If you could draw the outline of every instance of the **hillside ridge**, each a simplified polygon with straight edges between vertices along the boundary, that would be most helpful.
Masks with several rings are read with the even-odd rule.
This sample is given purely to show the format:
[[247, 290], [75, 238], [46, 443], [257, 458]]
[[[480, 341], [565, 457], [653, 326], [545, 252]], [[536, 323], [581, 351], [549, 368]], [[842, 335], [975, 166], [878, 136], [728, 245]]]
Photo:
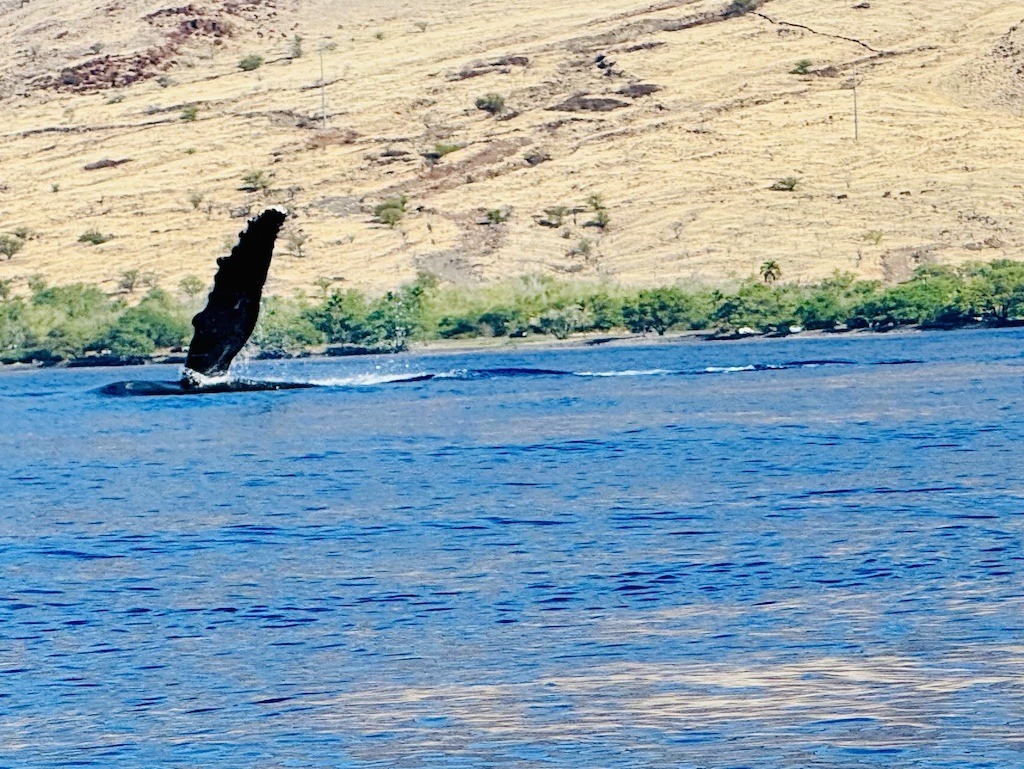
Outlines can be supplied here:
[[[268, 290], [286, 294], [329, 284], [380, 293], [426, 272], [456, 283], [478, 283], [531, 272], [629, 284], [734, 284], [774, 259], [788, 281], [817, 281], [837, 270], [890, 281], [903, 280], [919, 265], [1023, 257], [1024, 18], [1018, 9], [977, 0], [909, 8], [893, 1], [811, 3], [807, 0], [596, 0], [562, 9], [536, 0], [405, 3], [274, 0], [195, 2], [10, 0], [0, 3], [0, 36], [12, 55], [0, 65], [0, 99], [7, 119], [0, 133], [0, 231], [23, 241], [11, 258], [0, 255], [0, 277], [19, 293], [33, 280], [96, 282], [115, 293], [128, 271], [171, 289], [188, 275], [207, 280], [246, 216], [274, 203], [291, 210]], [[380, 203], [406, 201], [390, 226], [374, 215]]]

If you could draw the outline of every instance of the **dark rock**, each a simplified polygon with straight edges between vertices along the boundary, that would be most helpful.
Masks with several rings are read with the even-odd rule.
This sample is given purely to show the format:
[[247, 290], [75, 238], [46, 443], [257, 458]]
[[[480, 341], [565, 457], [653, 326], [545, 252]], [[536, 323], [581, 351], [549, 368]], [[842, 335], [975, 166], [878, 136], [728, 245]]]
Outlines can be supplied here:
[[659, 91], [663, 90], [663, 86], [655, 84], [640, 83], [629, 85], [619, 89], [617, 93], [632, 98], [638, 98], [651, 95]]
[[531, 61], [527, 56], [517, 55], [511, 55], [485, 62], [476, 62], [449, 76], [449, 80], [463, 80], [490, 74], [506, 74], [510, 72], [512, 67], [527, 67]]
[[549, 109], [559, 111], [588, 111], [605, 112], [629, 106], [630, 103], [615, 99], [605, 97], [575, 96]]
[[105, 168], [116, 167], [126, 163], [131, 162], [131, 158], [114, 160], [112, 159], [105, 159], [84, 165], [84, 170], [96, 170]]

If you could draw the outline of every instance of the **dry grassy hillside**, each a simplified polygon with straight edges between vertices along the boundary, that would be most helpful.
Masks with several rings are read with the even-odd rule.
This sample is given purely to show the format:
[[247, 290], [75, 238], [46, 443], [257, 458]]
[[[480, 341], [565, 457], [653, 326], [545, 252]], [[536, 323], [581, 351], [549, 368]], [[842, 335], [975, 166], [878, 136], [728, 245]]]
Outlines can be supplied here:
[[[169, 288], [190, 273], [206, 280], [246, 211], [281, 202], [295, 211], [272, 273], [272, 291], [308, 290], [322, 278], [379, 292], [426, 270], [453, 281], [478, 281], [537, 271], [640, 284], [679, 280], [724, 283], [752, 274], [768, 258], [780, 262], [784, 279], [816, 279], [838, 268], [874, 278], [902, 279], [919, 263], [1024, 256], [1024, 10], [1012, 3], [940, 0], [927, 4], [877, 0], [665, 1], [587, 0], [564, 5], [537, 0], [407, 0], [403, 3], [273, 0], [171, 4], [140, 0], [0, 0], [0, 105], [0, 231], [28, 235], [23, 249], [0, 265], [0, 276], [22, 291], [30, 276], [101, 282], [112, 291], [129, 269], [151, 274]], [[397, 195], [408, 195], [407, 215], [393, 228], [374, 222], [373, 206]], [[491, 93], [504, 97], [505, 109], [496, 116], [475, 107], [476, 99]], [[115, 236], [99, 246], [77, 241], [88, 229]], [[269, 189], [243, 190], [243, 176], [257, 172]], [[239, 60], [256, 53], [266, 60], [257, 70], [241, 71]], [[603, 229], [587, 201], [596, 194], [607, 210]], [[799, 180], [792, 192], [768, 189], [787, 176]], [[859, 141], [854, 141], [854, 92], [859, 112]]]

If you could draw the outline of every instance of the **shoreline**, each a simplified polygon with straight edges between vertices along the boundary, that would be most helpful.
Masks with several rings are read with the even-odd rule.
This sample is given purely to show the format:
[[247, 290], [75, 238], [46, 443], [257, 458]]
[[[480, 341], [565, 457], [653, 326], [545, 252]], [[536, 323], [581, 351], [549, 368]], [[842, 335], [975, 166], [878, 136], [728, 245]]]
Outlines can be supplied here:
[[[255, 354], [249, 360], [281, 360], [315, 358], [363, 357], [372, 355], [433, 354], [452, 354], [460, 352], [563, 349], [578, 349], [601, 346], [653, 346], [684, 343], [763, 341], [798, 339], [853, 338], [916, 334], [931, 331], [953, 332], [970, 330], [1014, 328], [1021, 324], [993, 324], [978, 323], [952, 327], [909, 325], [886, 330], [864, 329], [830, 330], [807, 330], [783, 334], [774, 332], [745, 334], [711, 333], [705, 330], [690, 330], [667, 332], [663, 335], [623, 332], [583, 332], [561, 339], [539, 334], [520, 338], [502, 337], [478, 337], [459, 339], [437, 339], [411, 342], [404, 350], [397, 351], [329, 345], [316, 346], [292, 355], [270, 354]], [[52, 368], [97, 368], [160, 365], [185, 365], [186, 352], [165, 350], [150, 355], [125, 358], [109, 355], [90, 355], [58, 361], [37, 360], [30, 362], [0, 363], [0, 372]]]

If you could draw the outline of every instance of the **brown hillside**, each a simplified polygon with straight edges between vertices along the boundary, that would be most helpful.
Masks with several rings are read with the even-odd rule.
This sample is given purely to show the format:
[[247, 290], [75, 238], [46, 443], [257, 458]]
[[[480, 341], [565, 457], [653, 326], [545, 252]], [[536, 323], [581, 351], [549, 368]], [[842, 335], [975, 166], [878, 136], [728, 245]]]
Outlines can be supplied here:
[[[169, 288], [190, 273], [205, 280], [247, 211], [282, 202], [295, 212], [272, 272], [272, 291], [308, 289], [321, 277], [378, 292], [426, 270], [455, 281], [478, 281], [535, 271], [644, 284], [677, 280], [724, 283], [749, 275], [767, 258], [781, 263], [784, 279], [817, 279], [837, 269], [897, 280], [922, 263], [1024, 256], [1024, 13], [1014, 3], [770, 0], [765, 2], [596, 0], [562, 5], [538, 0], [362, 2], [205, 2], [0, 0], [0, 97], [5, 118], [0, 133], [0, 231], [31, 230], [24, 249], [0, 265], [0, 276], [23, 290], [29, 276], [101, 282], [113, 292], [125, 270], [150, 272]], [[373, 221], [375, 204], [406, 194], [407, 214], [393, 229]], [[474, 103], [491, 92], [504, 98], [505, 109], [494, 116]], [[587, 201], [596, 194], [607, 208], [607, 227], [600, 228]], [[115, 235], [100, 246], [77, 242], [87, 229]], [[267, 190], [240, 190], [252, 171], [270, 180]], [[263, 67], [242, 72], [238, 61], [251, 53], [264, 57]], [[769, 189], [787, 176], [799, 180], [792, 192]], [[859, 141], [854, 141], [854, 85], [859, 110]], [[487, 223], [490, 209], [501, 211], [507, 222]]]

